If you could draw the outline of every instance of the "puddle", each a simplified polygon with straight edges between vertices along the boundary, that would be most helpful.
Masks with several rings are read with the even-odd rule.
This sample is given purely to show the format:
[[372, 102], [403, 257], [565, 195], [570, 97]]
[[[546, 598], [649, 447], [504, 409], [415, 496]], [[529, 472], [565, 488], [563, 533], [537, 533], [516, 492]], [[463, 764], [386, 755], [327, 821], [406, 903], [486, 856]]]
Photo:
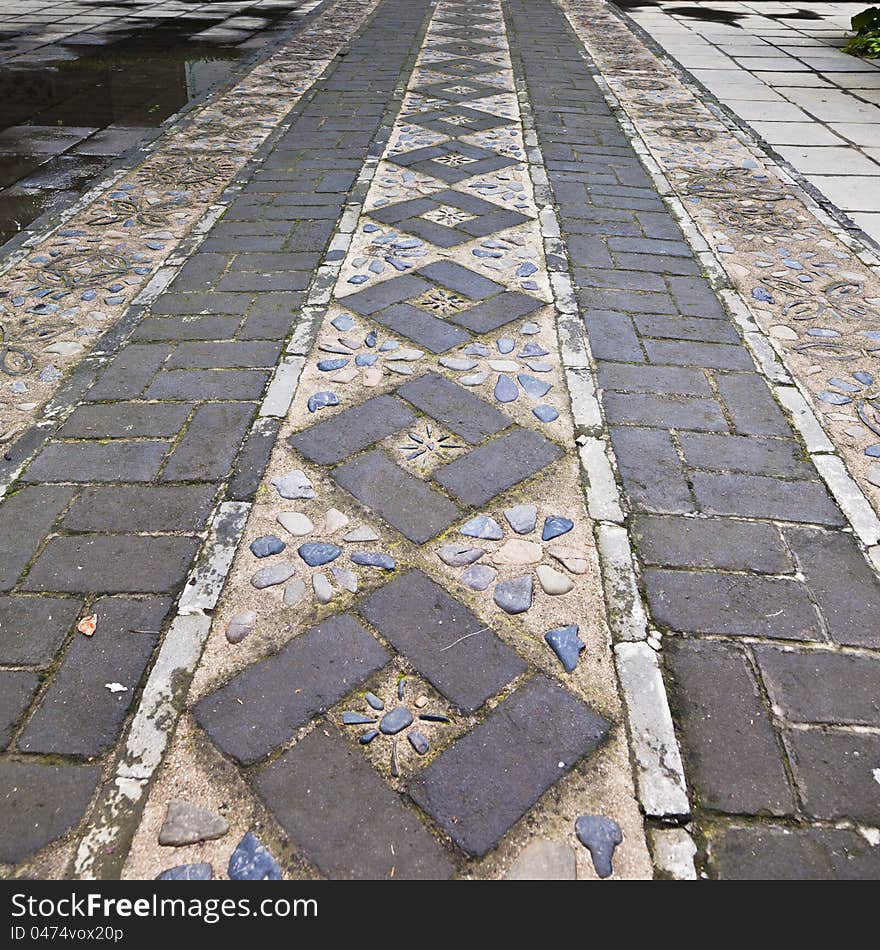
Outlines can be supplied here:
[[[69, 204], [113, 159], [134, 146], [156, 136], [159, 125], [193, 99], [227, 79], [238, 61], [296, 22], [299, 1], [264, 9], [243, 4], [233, 12], [229, 3], [223, 14], [204, 14], [204, 10], [159, 21], [114, 15], [82, 27], [86, 32], [60, 36], [50, 45], [36, 45], [45, 21], [33, 20], [14, 33], [9, 19], [0, 35], [0, 245], [45, 212]], [[142, 4], [115, 4], [136, 11]], [[82, 7], [93, 6], [102, 13], [101, 3], [82, 3]], [[0, 21], [8, 2], [0, 1]]]

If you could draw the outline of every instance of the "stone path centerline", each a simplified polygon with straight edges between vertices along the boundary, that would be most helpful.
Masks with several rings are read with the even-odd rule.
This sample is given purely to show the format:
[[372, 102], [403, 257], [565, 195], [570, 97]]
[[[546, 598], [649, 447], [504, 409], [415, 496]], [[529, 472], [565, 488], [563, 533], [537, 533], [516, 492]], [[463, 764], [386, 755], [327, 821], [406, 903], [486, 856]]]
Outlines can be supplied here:
[[[268, 148], [175, 280], [156, 297], [121, 350], [0, 503], [0, 526], [14, 542], [0, 557], [6, 745], [0, 756], [0, 855], [10, 873], [39, 877], [433, 879], [651, 877], [869, 877], [877, 873], [877, 633], [869, 618], [880, 601], [880, 584], [849, 526], [605, 98], [566, 11], [550, 1], [382, 0]], [[296, 312], [283, 285], [254, 286], [241, 313], [228, 306], [228, 280], [245, 257], [255, 273], [310, 275]]]

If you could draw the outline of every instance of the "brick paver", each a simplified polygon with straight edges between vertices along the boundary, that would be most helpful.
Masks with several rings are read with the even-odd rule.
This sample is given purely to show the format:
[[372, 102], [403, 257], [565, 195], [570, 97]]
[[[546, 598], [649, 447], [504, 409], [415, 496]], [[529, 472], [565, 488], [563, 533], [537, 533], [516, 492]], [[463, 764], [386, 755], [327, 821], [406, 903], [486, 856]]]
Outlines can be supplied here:
[[[295, 470], [312, 486], [283, 511], [300, 517], [299, 501], [318, 494], [346, 525], [283, 533], [284, 553], [241, 545], [226, 595], [272, 606], [272, 636], [223, 640], [219, 673], [216, 623], [182, 733], [227, 768], [307, 872], [333, 878], [477, 876], [549, 811], [567, 817], [575, 782], [597, 789], [595, 757], [621, 755], [623, 798], [631, 780], [600, 595], [581, 594], [592, 564], [592, 526], [566, 487], [578, 443], [557, 348], [550, 276], [569, 270], [613, 453], [644, 606], [662, 641], [661, 660], [690, 793], [699, 869], [711, 877], [871, 877], [879, 860], [855, 827], [878, 828], [880, 582], [599, 89], [586, 56], [561, 9], [549, 0], [475, 3], [380, 0], [374, 13], [241, 177], [225, 211], [164, 291], [135, 319], [121, 347], [69, 414], [48, 435], [0, 502], [0, 775], [6, 807], [0, 823], [0, 860], [22, 867], [42, 848], [83, 833], [219, 501], [250, 504], [264, 545], [274, 541], [255, 514], [274, 491], [263, 479], [268, 464]], [[303, 374], [287, 420], [260, 416], [261, 403], [291, 337]], [[520, 173], [534, 162], [535, 182], [546, 172], [562, 235], [540, 242], [539, 202]], [[510, 77], [516, 81], [539, 148], [530, 157]], [[289, 586], [240, 583], [280, 563]], [[305, 349], [309, 321], [330, 296], [327, 319]], [[342, 267], [331, 296], [320, 286], [331, 262]], [[359, 176], [378, 165], [379, 201]], [[98, 615], [93, 638], [75, 630], [79, 618]], [[558, 603], [577, 605], [550, 630]], [[566, 656], [551, 635], [570, 630]], [[640, 847], [640, 826], [623, 847]]]

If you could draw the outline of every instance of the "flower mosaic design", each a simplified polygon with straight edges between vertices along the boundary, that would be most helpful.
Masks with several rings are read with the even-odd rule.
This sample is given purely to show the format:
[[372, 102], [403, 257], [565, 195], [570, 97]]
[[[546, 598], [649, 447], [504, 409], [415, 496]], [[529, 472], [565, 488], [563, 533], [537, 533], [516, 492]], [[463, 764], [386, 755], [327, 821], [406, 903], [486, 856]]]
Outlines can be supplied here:
[[430, 741], [422, 730], [430, 731], [442, 725], [451, 723], [450, 717], [444, 713], [429, 711], [429, 699], [423, 695], [414, 696], [415, 691], [406, 677], [401, 676], [394, 691], [394, 698], [387, 701], [370, 691], [364, 695], [365, 713], [349, 710], [343, 712], [341, 719], [342, 725], [356, 728], [367, 727], [359, 737], [359, 744], [369, 745], [378, 740], [390, 743], [389, 758], [389, 769], [392, 777], [400, 777], [399, 740], [405, 738], [417, 755], [424, 756], [430, 749]]
[[439, 434], [435, 427], [427, 422], [421, 432], [412, 431], [407, 434], [408, 442], [398, 446], [407, 461], [416, 461], [419, 466], [424, 467], [430, 463], [438, 463], [449, 460], [458, 452], [468, 447], [455, 441], [453, 436], [448, 434]]

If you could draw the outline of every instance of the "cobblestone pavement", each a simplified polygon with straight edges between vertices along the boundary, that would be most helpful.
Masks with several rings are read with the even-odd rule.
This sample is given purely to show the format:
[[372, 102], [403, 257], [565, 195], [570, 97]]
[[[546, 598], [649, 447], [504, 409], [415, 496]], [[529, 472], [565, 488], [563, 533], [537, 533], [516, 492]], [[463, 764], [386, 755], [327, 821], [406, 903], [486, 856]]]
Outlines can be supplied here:
[[[608, 85], [616, 82], [614, 56], [627, 59], [631, 86], [650, 93], [662, 81], [652, 60], [638, 61], [600, 3], [381, 1], [361, 25], [241, 171], [161, 289], [126, 315], [125, 330], [89, 384], [43, 424], [42, 441], [13, 443], [0, 519], [8, 543], [0, 555], [4, 751], [0, 757], [0, 855], [10, 875], [99, 877], [564, 878], [627, 877], [876, 877], [880, 871], [880, 635], [875, 621], [880, 585], [864, 549], [868, 503], [841, 474], [845, 465], [804, 402], [787, 401], [757, 343], [766, 340], [733, 290], [706, 276], [708, 247]], [[766, 188], [755, 165], [735, 165]]]

